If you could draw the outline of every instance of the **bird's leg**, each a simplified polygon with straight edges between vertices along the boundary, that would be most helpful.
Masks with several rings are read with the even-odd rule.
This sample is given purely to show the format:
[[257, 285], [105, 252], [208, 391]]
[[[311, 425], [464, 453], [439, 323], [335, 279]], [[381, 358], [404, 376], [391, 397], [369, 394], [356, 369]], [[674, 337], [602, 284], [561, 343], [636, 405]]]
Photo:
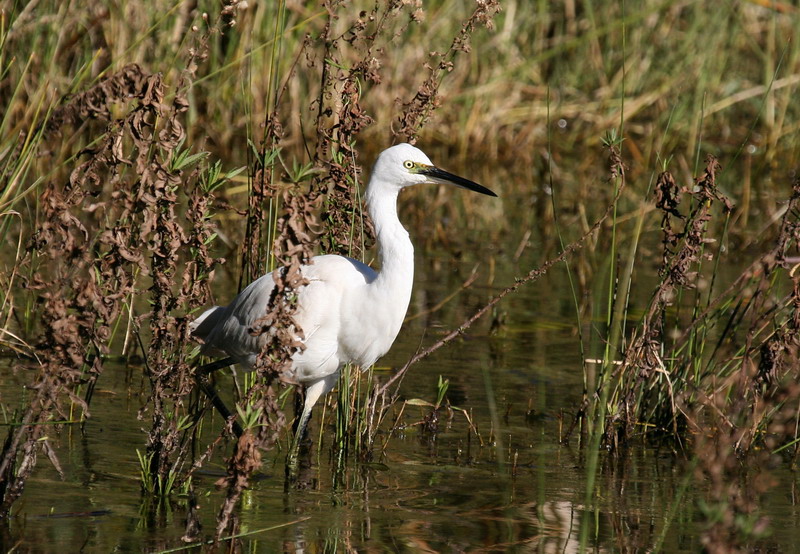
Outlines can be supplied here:
[[299, 470], [299, 453], [302, 437], [305, 432], [311, 416], [311, 411], [310, 407], [304, 407], [303, 411], [298, 424], [296, 432], [293, 438], [289, 453], [287, 457], [286, 468], [287, 478], [291, 481], [296, 481]]
[[230, 421], [232, 430], [237, 437], [241, 437], [243, 431], [240, 425], [235, 419], [230, 411], [219, 396], [210, 381], [209, 375], [216, 370], [232, 365], [235, 361], [231, 357], [216, 361], [200, 367], [195, 370], [195, 378], [198, 385], [210, 400], [212, 404], [222, 416], [226, 422]]
[[196, 374], [208, 375], [212, 373], [217, 370], [225, 368], [235, 364], [237, 362], [231, 357], [226, 357], [226, 358], [219, 360], [214, 361], [199, 367], [195, 371]]
[[332, 389], [338, 379], [338, 374], [332, 374], [318, 381], [307, 387], [305, 400], [303, 410], [301, 414], [287, 459], [286, 475], [291, 482], [297, 479], [299, 467], [298, 462], [300, 446], [301, 441], [305, 433], [311, 416], [312, 410], [318, 399]]

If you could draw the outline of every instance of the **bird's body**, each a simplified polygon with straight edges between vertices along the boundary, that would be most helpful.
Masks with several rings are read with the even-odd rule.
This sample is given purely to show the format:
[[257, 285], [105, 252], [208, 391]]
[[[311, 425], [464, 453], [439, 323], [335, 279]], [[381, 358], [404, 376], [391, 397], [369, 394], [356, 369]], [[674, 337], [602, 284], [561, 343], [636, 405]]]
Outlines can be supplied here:
[[[427, 182], [446, 182], [495, 196], [492, 192], [472, 182], [435, 168], [425, 154], [409, 144], [400, 144], [385, 150], [376, 161], [366, 192], [368, 210], [375, 228], [381, 266], [379, 273], [357, 260], [337, 255], [317, 256], [300, 270], [308, 282], [298, 293], [295, 320], [303, 332], [304, 348], [293, 355], [289, 378], [307, 387], [307, 394], [298, 434], [302, 431], [317, 400], [335, 385], [340, 368], [349, 362], [366, 369], [388, 352], [400, 330], [411, 297], [414, 269], [414, 251], [408, 233], [398, 219], [396, 205], [399, 191], [410, 185]], [[223, 352], [248, 369], [253, 369], [266, 338], [250, 334], [249, 330], [266, 312], [274, 283], [272, 274], [267, 274], [250, 284], [226, 307], [215, 307], [208, 310], [191, 324], [191, 333], [203, 340], [206, 353]]]
[[[311, 264], [302, 267], [301, 271], [308, 283], [299, 293], [297, 311], [293, 317], [303, 332], [304, 349], [295, 353], [292, 358], [291, 373], [287, 378], [309, 387], [332, 376], [321, 395], [334, 385], [337, 372], [346, 362], [368, 368], [388, 351], [399, 331], [410, 298], [411, 282], [394, 290], [371, 286], [380, 275], [368, 266], [354, 259], [336, 255], [314, 256]], [[257, 357], [266, 341], [266, 335], [254, 335], [249, 330], [265, 313], [274, 285], [273, 274], [266, 274], [249, 285], [227, 307], [215, 307], [201, 315], [193, 324], [193, 333], [204, 340], [206, 354], [224, 353], [249, 370], [255, 369]], [[373, 318], [357, 317], [356, 314], [374, 312], [370, 307], [388, 305], [396, 307], [390, 312], [378, 310]]]

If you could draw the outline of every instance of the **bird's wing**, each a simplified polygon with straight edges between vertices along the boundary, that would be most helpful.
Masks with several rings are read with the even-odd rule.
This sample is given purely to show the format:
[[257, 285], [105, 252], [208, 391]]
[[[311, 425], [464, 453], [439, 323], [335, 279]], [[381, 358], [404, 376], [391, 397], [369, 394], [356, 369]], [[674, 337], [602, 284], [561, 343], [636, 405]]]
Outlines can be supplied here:
[[[352, 289], [363, 286], [375, 279], [376, 273], [365, 264], [344, 256], [316, 256], [311, 264], [302, 267], [303, 274], [309, 282], [298, 294], [298, 308], [295, 319], [303, 331], [303, 341], [307, 347], [301, 355], [309, 373], [325, 371], [334, 366], [333, 372], [337, 370], [339, 365], [338, 350], [342, 303]], [[253, 368], [263, 345], [264, 337], [250, 334], [250, 329], [266, 314], [274, 284], [272, 274], [266, 274], [250, 284], [224, 308], [219, 307], [208, 310], [191, 324], [192, 333], [205, 340], [205, 351], [223, 351], [244, 365]]]
[[346, 362], [351, 360], [341, 350], [341, 330], [345, 311], [352, 306], [349, 300], [358, 289], [362, 288], [374, 279], [376, 275], [373, 270], [361, 262], [340, 256], [319, 256], [314, 258], [314, 263], [303, 268], [304, 275], [310, 283], [298, 295], [299, 302], [296, 320], [302, 329], [304, 338], [305, 349], [295, 357], [295, 366], [296, 378], [301, 382], [315, 380], [334, 373]]
[[[267, 274], [252, 282], [243, 290], [224, 308], [217, 308], [223, 312], [214, 312], [205, 319], [213, 318], [216, 322], [215, 326], [206, 334], [204, 351], [223, 351], [240, 363], [250, 368], [254, 367], [257, 355], [260, 351], [260, 338], [250, 333], [250, 328], [254, 325], [265, 315], [271, 293], [274, 286], [274, 281], [271, 274]], [[203, 329], [207, 325], [203, 315], [196, 321], [198, 330]]]

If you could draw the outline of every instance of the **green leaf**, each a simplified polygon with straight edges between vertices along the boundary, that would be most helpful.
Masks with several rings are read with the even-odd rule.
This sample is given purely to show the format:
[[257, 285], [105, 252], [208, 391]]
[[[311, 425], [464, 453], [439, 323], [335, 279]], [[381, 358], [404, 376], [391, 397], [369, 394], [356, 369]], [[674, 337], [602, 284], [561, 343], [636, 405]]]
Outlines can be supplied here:
[[416, 398], [414, 399], [410, 399], [405, 401], [405, 404], [415, 406], [421, 406], [434, 408], [436, 406], [435, 405], [427, 401], [420, 399]]

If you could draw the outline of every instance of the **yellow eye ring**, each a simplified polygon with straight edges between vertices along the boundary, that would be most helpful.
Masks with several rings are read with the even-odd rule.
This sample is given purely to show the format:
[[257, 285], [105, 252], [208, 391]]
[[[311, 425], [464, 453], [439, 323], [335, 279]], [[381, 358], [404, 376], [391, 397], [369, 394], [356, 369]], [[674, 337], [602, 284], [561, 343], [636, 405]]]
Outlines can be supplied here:
[[403, 166], [407, 169], [412, 169], [414, 166], [415, 165], [413, 161], [408, 160], [404, 162], [403, 161]]

